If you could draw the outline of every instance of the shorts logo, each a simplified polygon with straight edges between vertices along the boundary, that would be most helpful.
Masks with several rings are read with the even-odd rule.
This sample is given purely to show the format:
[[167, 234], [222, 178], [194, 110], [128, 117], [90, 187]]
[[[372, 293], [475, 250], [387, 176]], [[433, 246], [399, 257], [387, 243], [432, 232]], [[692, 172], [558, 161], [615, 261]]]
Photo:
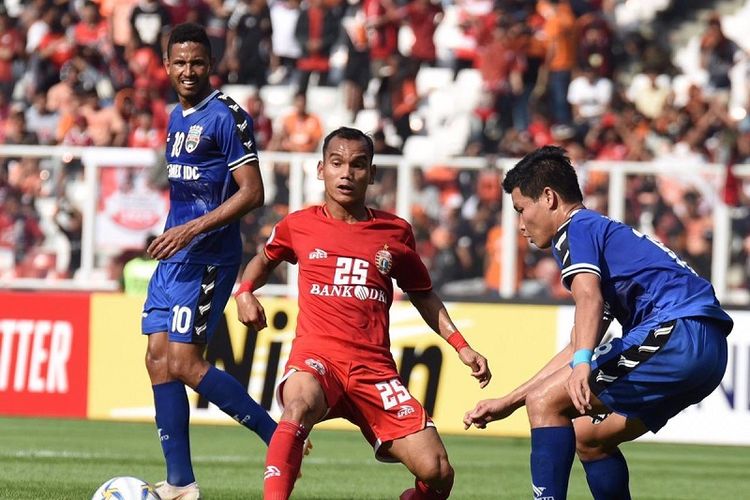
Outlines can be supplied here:
[[325, 259], [328, 257], [327, 252], [321, 249], [317, 248], [315, 250], [309, 253], [309, 260]]
[[203, 128], [201, 125], [192, 125], [189, 130], [186, 140], [185, 148], [188, 153], [192, 153], [197, 147], [200, 141], [201, 135]]
[[264, 480], [268, 479], [272, 477], [279, 477], [281, 476], [281, 472], [279, 468], [275, 466], [271, 465], [270, 465], [265, 468], [264, 475]]
[[326, 374], [326, 369], [323, 363], [315, 359], [309, 358], [305, 360], [305, 364], [316, 371], [320, 375], [322, 376]]
[[388, 250], [388, 245], [384, 244], [383, 248], [376, 253], [375, 258], [376, 267], [380, 273], [385, 275], [389, 274], [392, 268], [393, 263], [393, 259], [392, 255]]
[[409, 405], [402, 405], [399, 409], [397, 413], [397, 418], [403, 418], [407, 416], [415, 413], [415, 411], [413, 407]]

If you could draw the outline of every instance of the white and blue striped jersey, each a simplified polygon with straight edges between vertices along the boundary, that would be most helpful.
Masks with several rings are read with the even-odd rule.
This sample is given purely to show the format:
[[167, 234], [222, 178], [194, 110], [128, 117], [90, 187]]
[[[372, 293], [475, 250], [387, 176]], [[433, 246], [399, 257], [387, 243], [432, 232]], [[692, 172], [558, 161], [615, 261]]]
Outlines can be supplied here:
[[[170, 186], [170, 208], [166, 223], [165, 230], [197, 218], [215, 209], [236, 192], [238, 187], [232, 176], [233, 170], [258, 159], [253, 130], [252, 118], [230, 98], [216, 90], [197, 105], [186, 110], [178, 104], [170, 115], [166, 148], [165, 152]], [[212, 231], [199, 235], [187, 246], [165, 261], [199, 264], [236, 265], [241, 261], [241, 244], [239, 220]]]
[[561, 268], [563, 284], [570, 289], [573, 277], [579, 273], [593, 273], [600, 277], [602, 294], [605, 302], [605, 313], [618, 320], [623, 329], [623, 335], [636, 326], [648, 322], [664, 323], [676, 319], [690, 317], [709, 317], [731, 325], [732, 320], [721, 307], [709, 282], [699, 276], [672, 251], [657, 241], [642, 234], [629, 226], [587, 209], [582, 209], [575, 212], [558, 230], [552, 242], [554, 256]]

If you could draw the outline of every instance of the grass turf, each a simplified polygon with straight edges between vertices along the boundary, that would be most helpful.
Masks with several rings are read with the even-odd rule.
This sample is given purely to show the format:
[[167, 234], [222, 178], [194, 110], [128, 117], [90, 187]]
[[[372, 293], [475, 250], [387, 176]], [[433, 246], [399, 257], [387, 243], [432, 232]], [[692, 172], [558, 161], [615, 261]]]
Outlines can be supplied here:
[[[88, 499], [99, 485], [110, 477], [128, 475], [154, 482], [164, 478], [164, 466], [154, 426], [150, 424], [75, 420], [0, 418], [0, 500], [42, 499]], [[633, 499], [681, 499], [738, 498], [750, 489], [750, 448], [631, 443], [622, 447], [630, 465]], [[303, 464], [303, 477], [296, 483], [294, 499], [394, 499], [414, 481], [402, 465], [376, 463], [369, 447], [359, 433], [342, 431], [313, 431], [314, 450]], [[445, 435], [444, 440], [457, 475], [452, 499], [523, 499], [532, 497], [528, 469], [529, 441], [522, 439]], [[191, 426], [191, 440], [194, 468], [206, 500], [261, 498], [265, 446], [258, 438], [237, 426]], [[581, 466], [576, 462], [571, 478], [569, 499], [590, 499]]]

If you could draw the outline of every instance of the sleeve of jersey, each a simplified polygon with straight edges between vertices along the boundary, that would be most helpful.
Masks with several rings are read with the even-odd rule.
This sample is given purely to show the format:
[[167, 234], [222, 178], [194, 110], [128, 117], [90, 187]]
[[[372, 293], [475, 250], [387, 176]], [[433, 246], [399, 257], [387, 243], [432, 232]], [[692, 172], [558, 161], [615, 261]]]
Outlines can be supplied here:
[[[253, 130], [253, 122], [251, 117], [242, 111], [236, 103], [229, 105], [230, 116], [224, 118], [220, 133], [218, 138], [220, 143], [219, 146], [225, 155], [229, 169], [233, 170], [249, 162], [258, 160], [258, 155]], [[237, 109], [232, 109], [232, 106], [237, 106]]]
[[267, 258], [272, 261], [287, 261], [294, 264], [298, 261], [292, 245], [291, 232], [286, 217], [274, 226], [268, 239], [264, 247], [264, 251]]
[[410, 227], [405, 230], [405, 251], [399, 260], [398, 265], [394, 267], [394, 272], [393, 276], [401, 289], [406, 292], [413, 291], [428, 291], [432, 289], [431, 279], [428, 271], [417, 252], [416, 253], [415, 240]]
[[573, 220], [567, 227], [565, 231], [555, 245], [559, 258], [562, 263], [561, 278], [565, 287], [570, 290], [573, 277], [580, 273], [592, 273], [601, 278], [600, 259], [601, 249], [596, 228]]

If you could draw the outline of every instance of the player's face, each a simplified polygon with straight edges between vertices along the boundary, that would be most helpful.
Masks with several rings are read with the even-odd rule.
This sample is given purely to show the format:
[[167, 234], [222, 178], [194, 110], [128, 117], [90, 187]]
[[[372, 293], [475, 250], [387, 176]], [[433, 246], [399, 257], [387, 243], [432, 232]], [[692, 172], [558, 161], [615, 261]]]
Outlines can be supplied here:
[[371, 164], [364, 142], [360, 140], [350, 140], [335, 136], [329, 143], [323, 161], [318, 163], [318, 178], [324, 181], [326, 198], [344, 207], [350, 207], [364, 205], [367, 186], [373, 182], [374, 178], [375, 166]]
[[550, 205], [549, 195], [546, 191], [536, 200], [522, 195], [519, 188], [514, 188], [511, 193], [514, 209], [519, 213], [519, 228], [523, 236], [540, 248], [548, 248], [557, 230]]
[[173, 44], [164, 63], [172, 85], [176, 92], [183, 107], [191, 107], [197, 104], [211, 92], [209, 81], [211, 69], [210, 54], [204, 45], [194, 42], [184, 42]]

